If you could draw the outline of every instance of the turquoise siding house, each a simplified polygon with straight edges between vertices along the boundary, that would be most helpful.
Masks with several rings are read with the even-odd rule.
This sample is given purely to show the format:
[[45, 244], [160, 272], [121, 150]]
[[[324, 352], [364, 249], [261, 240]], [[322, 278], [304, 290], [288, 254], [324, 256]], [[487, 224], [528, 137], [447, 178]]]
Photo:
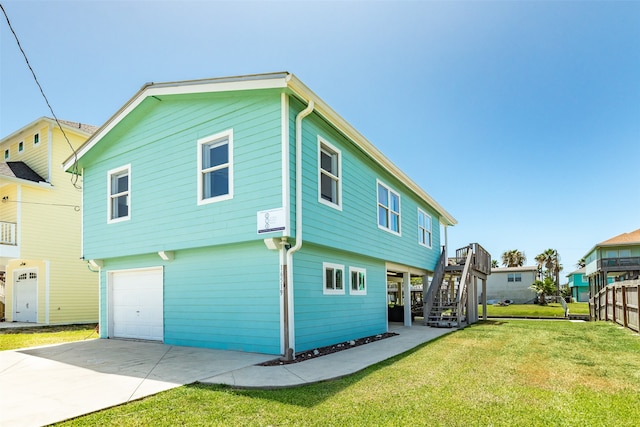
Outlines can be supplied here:
[[83, 193], [83, 257], [100, 275], [100, 336], [155, 340], [169, 344], [279, 354], [289, 357], [301, 351], [387, 331], [387, 279], [401, 277], [406, 291], [413, 276], [429, 277], [442, 251], [441, 226], [455, 225], [455, 219], [360, 134], [290, 72], [145, 85], [64, 164], [65, 170], [81, 170]]
[[570, 273], [566, 276], [568, 279], [568, 285], [570, 289], [571, 293], [571, 297], [573, 301], [578, 302], [589, 302], [589, 284], [587, 276], [585, 274], [586, 270], [585, 266], [579, 269]]

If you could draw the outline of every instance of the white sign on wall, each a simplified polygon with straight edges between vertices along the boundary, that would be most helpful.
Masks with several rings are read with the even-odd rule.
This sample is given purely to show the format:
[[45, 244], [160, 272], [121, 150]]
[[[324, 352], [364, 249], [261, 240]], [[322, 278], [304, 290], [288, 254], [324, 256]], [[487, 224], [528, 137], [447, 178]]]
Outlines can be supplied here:
[[275, 209], [266, 210], [257, 212], [257, 230], [258, 234], [260, 234], [285, 230], [285, 217], [283, 208], [277, 208]]

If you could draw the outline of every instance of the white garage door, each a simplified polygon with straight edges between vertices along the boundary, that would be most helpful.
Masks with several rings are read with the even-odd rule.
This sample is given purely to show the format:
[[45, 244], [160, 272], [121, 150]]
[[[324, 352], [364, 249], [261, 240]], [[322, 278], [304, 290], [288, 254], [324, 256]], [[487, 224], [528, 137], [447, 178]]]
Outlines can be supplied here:
[[131, 270], [110, 273], [112, 314], [111, 329], [113, 337], [163, 341], [163, 271], [161, 267], [157, 269]]
[[37, 271], [32, 271], [30, 272], [25, 272], [18, 275], [14, 283], [15, 302], [14, 321], [19, 322], [37, 322]]

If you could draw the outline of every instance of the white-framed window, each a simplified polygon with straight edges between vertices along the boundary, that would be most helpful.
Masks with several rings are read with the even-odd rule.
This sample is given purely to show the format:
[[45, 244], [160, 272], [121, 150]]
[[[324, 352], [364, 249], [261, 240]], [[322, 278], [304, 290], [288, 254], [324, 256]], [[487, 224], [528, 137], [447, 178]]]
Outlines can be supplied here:
[[318, 168], [319, 172], [318, 191], [318, 198], [319, 202], [324, 204], [341, 210], [342, 206], [341, 177], [341, 151], [318, 135]]
[[419, 244], [429, 248], [433, 247], [432, 246], [432, 217], [422, 210], [418, 208], [418, 238]]
[[350, 294], [355, 295], [366, 295], [367, 291], [366, 282], [366, 269], [355, 267], [349, 267], [350, 287]]
[[108, 223], [111, 223], [129, 220], [131, 212], [131, 164], [108, 171], [107, 176], [108, 181], [107, 185], [108, 191]]
[[337, 294], [341, 295], [345, 294], [344, 275], [344, 265], [335, 264], [331, 263], [323, 263], [323, 294]]
[[10, 153], [9, 149], [5, 149], [4, 154], [4, 159], [7, 160], [8, 160], [10, 156], [9, 153]]
[[38, 145], [40, 141], [39, 137], [39, 133], [35, 133], [33, 137], [33, 142], [34, 146], [36, 146]]
[[24, 151], [24, 142], [22, 141], [20, 141], [18, 145], [18, 152], [20, 153]]
[[202, 138], [197, 141], [198, 177], [197, 192], [198, 190], [198, 204], [206, 204], [233, 198], [233, 130], [228, 130], [220, 133]]
[[378, 227], [390, 232], [400, 235], [400, 202], [401, 204], [400, 195], [379, 180], [377, 180], [377, 196], [378, 218]]
[[522, 280], [521, 273], [508, 273], [508, 282], [521, 282]]

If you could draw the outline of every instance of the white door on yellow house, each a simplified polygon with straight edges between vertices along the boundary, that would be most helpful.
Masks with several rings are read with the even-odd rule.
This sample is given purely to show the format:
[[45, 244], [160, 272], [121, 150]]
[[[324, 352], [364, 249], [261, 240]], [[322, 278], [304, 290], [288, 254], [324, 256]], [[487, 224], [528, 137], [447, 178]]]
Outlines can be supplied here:
[[19, 273], [14, 283], [14, 299], [15, 303], [14, 310], [14, 316], [13, 320], [17, 322], [37, 322], [37, 271]]

